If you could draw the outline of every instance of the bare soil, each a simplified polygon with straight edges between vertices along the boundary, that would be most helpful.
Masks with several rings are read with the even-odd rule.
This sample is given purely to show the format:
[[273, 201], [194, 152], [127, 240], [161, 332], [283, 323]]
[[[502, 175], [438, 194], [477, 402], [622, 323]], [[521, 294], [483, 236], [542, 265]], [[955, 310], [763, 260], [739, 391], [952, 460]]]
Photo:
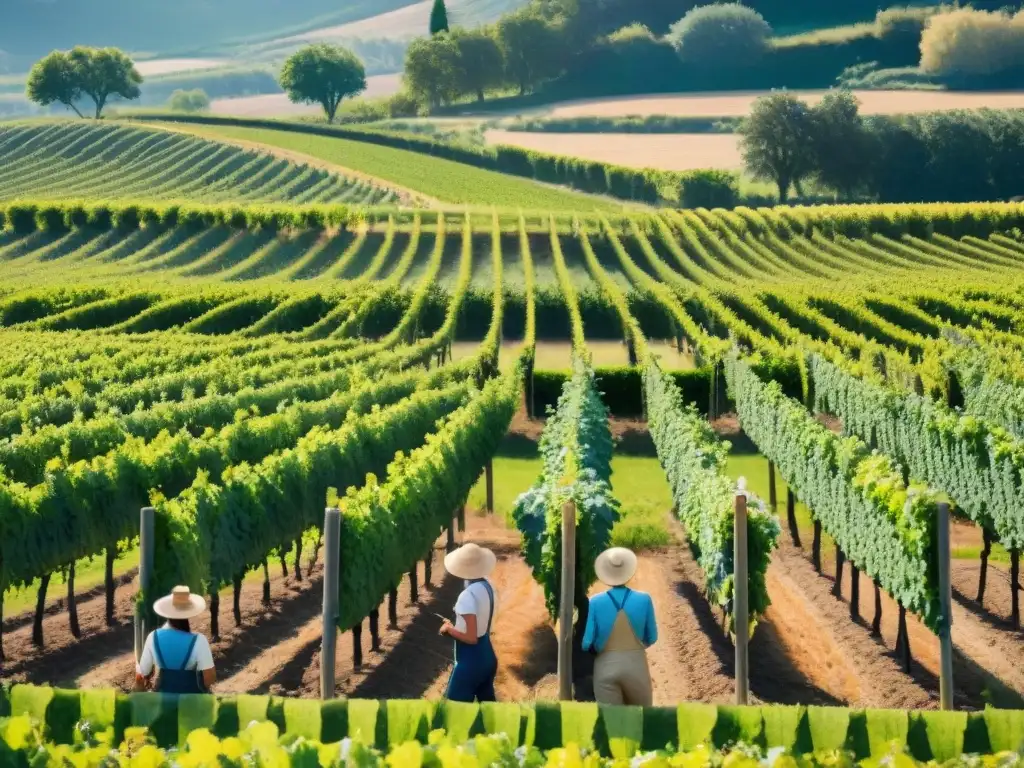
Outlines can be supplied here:
[[[762, 91], [746, 92], [676, 94], [665, 96], [632, 96], [564, 102], [539, 108], [531, 113], [555, 117], [598, 116], [602, 117], [664, 115], [704, 117], [741, 117], [747, 115], [754, 101], [766, 93]], [[986, 107], [994, 109], [1018, 108], [1024, 106], [1024, 93], [1011, 91], [1001, 92], [967, 92], [894, 90], [853, 91], [859, 101], [861, 114], [895, 114], [957, 109], [972, 109]], [[813, 105], [821, 100], [826, 91], [792, 91], [794, 95]]]
[[733, 134], [715, 134], [555, 133], [516, 131], [493, 129], [485, 132], [487, 144], [516, 146], [529, 150], [576, 157], [637, 168], [653, 168], [670, 171], [684, 171], [708, 168], [739, 170], [743, 165], [738, 136]]

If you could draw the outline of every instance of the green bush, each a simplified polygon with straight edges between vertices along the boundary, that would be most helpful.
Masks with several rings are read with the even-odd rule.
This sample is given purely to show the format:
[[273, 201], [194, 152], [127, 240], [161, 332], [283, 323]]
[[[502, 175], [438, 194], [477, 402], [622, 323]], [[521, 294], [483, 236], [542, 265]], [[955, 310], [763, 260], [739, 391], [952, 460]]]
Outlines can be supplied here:
[[208, 111], [211, 103], [210, 98], [204, 90], [198, 88], [191, 90], [175, 90], [168, 101], [168, 108], [175, 112], [194, 113]]
[[683, 174], [680, 180], [679, 193], [679, 202], [681, 208], [732, 208], [739, 204], [739, 192], [737, 175], [733, 172], [721, 170], [695, 170]]
[[758, 63], [768, 49], [773, 29], [756, 10], [738, 3], [727, 3], [702, 6], [689, 11], [671, 29], [667, 37], [685, 63], [704, 68], [727, 68], [732, 69], [749, 66]]

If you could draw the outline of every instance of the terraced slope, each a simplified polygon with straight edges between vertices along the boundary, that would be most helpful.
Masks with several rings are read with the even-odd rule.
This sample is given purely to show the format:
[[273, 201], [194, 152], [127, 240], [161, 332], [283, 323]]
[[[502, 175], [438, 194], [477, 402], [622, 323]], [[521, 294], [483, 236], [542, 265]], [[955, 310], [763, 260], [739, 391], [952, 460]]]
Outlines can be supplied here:
[[396, 193], [380, 185], [278, 157], [273, 154], [183, 134], [119, 124], [62, 121], [49, 123], [17, 123], [0, 127], [0, 199], [34, 198], [51, 199], [94, 198], [109, 199], [188, 200], [206, 202], [265, 202], [375, 204], [396, 201]]

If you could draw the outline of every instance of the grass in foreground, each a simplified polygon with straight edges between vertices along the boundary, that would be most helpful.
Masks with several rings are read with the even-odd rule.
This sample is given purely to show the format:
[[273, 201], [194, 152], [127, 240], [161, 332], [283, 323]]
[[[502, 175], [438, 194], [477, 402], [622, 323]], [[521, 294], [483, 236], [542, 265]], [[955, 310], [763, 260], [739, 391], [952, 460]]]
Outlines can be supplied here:
[[241, 128], [226, 126], [199, 126], [183, 124], [174, 128], [210, 138], [243, 140], [305, 154], [415, 191], [443, 202], [467, 205], [496, 206], [537, 210], [590, 212], [596, 210], [607, 213], [621, 212], [624, 206], [595, 197], [543, 185], [532, 181], [414, 152], [349, 140], [263, 129]]

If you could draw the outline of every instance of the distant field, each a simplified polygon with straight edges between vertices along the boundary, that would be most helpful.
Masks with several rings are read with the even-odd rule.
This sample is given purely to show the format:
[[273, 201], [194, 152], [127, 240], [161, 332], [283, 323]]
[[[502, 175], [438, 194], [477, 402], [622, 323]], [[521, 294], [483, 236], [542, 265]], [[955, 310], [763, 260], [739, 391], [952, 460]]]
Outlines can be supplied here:
[[[213, 114], [247, 117], [280, 117], [323, 114], [319, 105], [293, 104], [284, 93], [237, 98], [217, 99], [212, 101], [211, 110]], [[401, 74], [391, 74], [367, 77], [367, 89], [362, 95], [367, 98], [373, 98], [389, 96], [399, 91], [401, 87]]]
[[[365, 19], [345, 24], [313, 30], [302, 34], [278, 39], [275, 44], [298, 43], [312, 41], [333, 41], [356, 38], [372, 39], [377, 38], [402, 39], [426, 34], [429, 28], [430, 11], [433, 4], [432, 0], [424, 0], [405, 7]], [[447, 6], [450, 24], [469, 27], [493, 21], [503, 14], [524, 4], [523, 0], [448, 0]]]
[[638, 168], [654, 168], [673, 171], [683, 171], [704, 168], [740, 169], [742, 165], [737, 136], [730, 134], [637, 134], [581, 133], [567, 134], [490, 130], [485, 133], [488, 144], [505, 144], [554, 154], [567, 155]]
[[136, 69], [145, 77], [173, 74], [185, 72], [213, 69], [229, 63], [223, 60], [215, 59], [185, 58], [165, 58], [140, 61], [135, 62]]
[[380, 179], [444, 202], [463, 205], [496, 206], [537, 210], [559, 210], [616, 212], [623, 210], [623, 206], [604, 199], [544, 185], [529, 180], [418, 153], [349, 140], [280, 131], [222, 126], [182, 126], [183, 130], [215, 138], [235, 139], [304, 154]]
[[[516, 112], [524, 114], [542, 114], [554, 117], [671, 115], [701, 117], [732, 117], [747, 115], [753, 102], [766, 92], [742, 92], [744, 93], [684, 94], [657, 96], [638, 96], [568, 102], [544, 106], [533, 110], [521, 109]], [[1024, 107], [1024, 92], [956, 92], [934, 91], [855, 91], [863, 114], [894, 114], [956, 109], [970, 109], [986, 107], [1000, 109]], [[815, 104], [825, 91], [793, 91], [792, 94]]]

